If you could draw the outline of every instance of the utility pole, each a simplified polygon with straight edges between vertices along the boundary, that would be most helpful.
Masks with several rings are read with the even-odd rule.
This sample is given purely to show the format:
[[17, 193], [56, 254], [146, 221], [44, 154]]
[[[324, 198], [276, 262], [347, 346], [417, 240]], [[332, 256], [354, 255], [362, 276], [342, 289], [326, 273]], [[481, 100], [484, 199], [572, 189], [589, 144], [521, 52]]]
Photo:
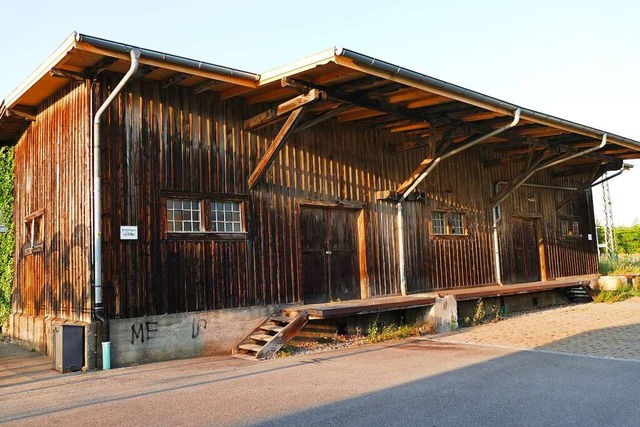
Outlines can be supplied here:
[[606, 181], [607, 175], [605, 172], [604, 176], [605, 180], [602, 184], [602, 189], [604, 213], [604, 222], [603, 226], [604, 232], [604, 241], [607, 253], [609, 257], [617, 257], [616, 244], [615, 245], [613, 216], [610, 190], [608, 181]]

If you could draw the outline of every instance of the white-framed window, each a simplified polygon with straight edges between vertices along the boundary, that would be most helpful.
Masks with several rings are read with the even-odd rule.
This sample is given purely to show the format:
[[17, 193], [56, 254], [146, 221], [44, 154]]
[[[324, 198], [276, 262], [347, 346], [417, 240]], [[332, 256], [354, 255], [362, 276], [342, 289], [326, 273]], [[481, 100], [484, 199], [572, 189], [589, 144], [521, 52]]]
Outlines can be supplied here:
[[210, 201], [210, 231], [221, 233], [239, 233], [244, 232], [241, 203], [236, 201], [216, 201]]
[[451, 212], [449, 215], [450, 233], [453, 235], [464, 235], [465, 233], [464, 218], [464, 214], [457, 212]]
[[431, 226], [432, 234], [446, 234], [445, 212], [433, 211], [431, 213]]
[[198, 232], [202, 231], [201, 210], [201, 201], [192, 199], [182, 199], [174, 198], [166, 200], [167, 231], [172, 232]]

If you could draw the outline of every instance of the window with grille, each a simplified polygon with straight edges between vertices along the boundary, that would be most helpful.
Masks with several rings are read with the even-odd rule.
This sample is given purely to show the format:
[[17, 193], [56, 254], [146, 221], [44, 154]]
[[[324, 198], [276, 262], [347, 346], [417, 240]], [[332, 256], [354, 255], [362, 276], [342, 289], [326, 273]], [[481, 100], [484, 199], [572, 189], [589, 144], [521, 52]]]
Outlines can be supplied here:
[[212, 201], [210, 205], [211, 209], [210, 214], [210, 231], [221, 233], [239, 233], [244, 232], [242, 220], [241, 203], [232, 201]]
[[25, 247], [28, 252], [36, 252], [42, 250], [44, 246], [44, 219], [43, 212], [42, 210], [27, 216], [25, 220]]
[[563, 237], [581, 237], [579, 220], [571, 218], [560, 218], [560, 232]]
[[172, 232], [198, 232], [202, 231], [201, 223], [201, 204], [200, 200], [184, 199], [167, 199], [167, 231]]
[[452, 212], [449, 214], [450, 232], [453, 235], [465, 235], [464, 224], [464, 214], [457, 212]]
[[435, 211], [431, 213], [431, 228], [433, 234], [446, 234], [445, 216], [444, 212], [439, 212]]

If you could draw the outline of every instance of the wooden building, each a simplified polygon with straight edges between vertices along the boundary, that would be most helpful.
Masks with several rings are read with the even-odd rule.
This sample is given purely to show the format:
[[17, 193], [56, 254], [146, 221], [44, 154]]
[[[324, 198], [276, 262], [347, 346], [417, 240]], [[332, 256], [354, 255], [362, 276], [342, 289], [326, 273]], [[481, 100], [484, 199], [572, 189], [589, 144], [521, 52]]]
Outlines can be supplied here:
[[[332, 49], [263, 74], [255, 74], [74, 33], [0, 107], [0, 143], [15, 145], [15, 276], [10, 334], [46, 349], [51, 346], [51, 321], [65, 321], [94, 325], [98, 307], [111, 321], [183, 313], [379, 297], [500, 284], [537, 282], [598, 273], [598, 257], [590, 187], [607, 172], [623, 170], [623, 160], [640, 157], [639, 142], [524, 108], [345, 49]], [[131, 74], [124, 87], [107, 106], [97, 127], [96, 113], [126, 74]], [[101, 251], [99, 274], [103, 298], [95, 301], [95, 250]]]

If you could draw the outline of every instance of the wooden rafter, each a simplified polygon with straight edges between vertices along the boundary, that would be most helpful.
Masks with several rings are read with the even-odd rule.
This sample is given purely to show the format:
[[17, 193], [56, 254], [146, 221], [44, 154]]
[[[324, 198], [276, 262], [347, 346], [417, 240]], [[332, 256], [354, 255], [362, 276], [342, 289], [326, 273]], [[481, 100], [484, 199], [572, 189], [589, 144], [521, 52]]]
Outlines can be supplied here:
[[244, 129], [248, 131], [256, 130], [284, 119], [284, 115], [303, 106], [308, 105], [326, 97], [324, 93], [316, 89], [312, 89], [307, 93], [296, 97], [282, 103], [275, 107], [265, 111], [244, 121]]
[[113, 64], [118, 60], [115, 58], [109, 57], [105, 57], [92, 66], [86, 69], [84, 72], [85, 75], [90, 78], [94, 78], [109, 68]]
[[140, 65], [137, 71], [133, 77], [134, 80], [138, 80], [143, 78], [147, 75], [158, 69], [159, 67], [146, 64], [141, 64], [143, 65]]
[[556, 205], [556, 211], [560, 211], [564, 207], [581, 194], [588, 188], [603, 174], [610, 169], [605, 164], [604, 166], [597, 162], [592, 168], [587, 179], [585, 183], [579, 186], [576, 190], [571, 192], [566, 198]]
[[175, 73], [166, 79], [162, 81], [160, 85], [162, 89], [166, 89], [179, 83], [190, 77], [188, 74], [182, 73]]
[[425, 157], [415, 170], [411, 174], [395, 191], [399, 194], [405, 194], [407, 191], [416, 181], [429, 167], [433, 163], [435, 159], [446, 153], [450, 146], [453, 138], [447, 137], [443, 138], [441, 145], [436, 150], [436, 139], [437, 137], [434, 131], [434, 135], [429, 137], [429, 155]]
[[490, 202], [492, 208], [498, 204], [528, 180], [532, 176], [537, 172], [549, 166], [554, 162], [570, 157], [573, 154], [562, 153], [558, 154], [548, 151], [540, 153], [535, 153], [532, 159], [530, 159], [529, 163], [522, 173], [515, 178], [501, 191], [491, 197]]
[[447, 117], [433, 114], [419, 109], [411, 109], [369, 98], [356, 94], [352, 94], [331, 88], [313, 84], [308, 82], [291, 79], [286, 79], [300, 85], [318, 89], [325, 91], [330, 99], [359, 106], [365, 108], [379, 111], [389, 114], [418, 121], [427, 121], [451, 127], [466, 126], [467, 124], [461, 120], [451, 119]]
[[34, 110], [29, 108], [28, 111], [32, 111], [31, 112], [23, 111], [21, 110], [27, 110], [27, 108], [28, 107], [24, 107], [20, 110], [13, 108], [8, 108], [6, 111], [6, 115], [9, 116], [13, 116], [21, 118], [27, 121], [32, 121], [30, 122], [36, 121], [36, 117], [35, 112]]
[[203, 92], [207, 91], [220, 82], [216, 80], [208, 80], [206, 81], [201, 83], [192, 88], [192, 92], [195, 94], [203, 93]]
[[294, 110], [293, 110], [274, 139], [264, 155], [260, 160], [258, 164], [251, 174], [248, 181], [248, 189], [250, 190], [254, 188], [257, 183], [263, 176], [297, 126], [301, 120], [306, 107], [304, 105]]
[[351, 105], [345, 104], [338, 104], [331, 108], [331, 109], [320, 114], [299, 124], [293, 132], [296, 133], [302, 131], [332, 118], [336, 116], [347, 109], [351, 108]]
[[55, 77], [66, 78], [82, 82], [86, 80], [86, 77], [84, 73], [80, 73], [72, 71], [62, 69], [52, 68], [50, 71], [50, 76]]

